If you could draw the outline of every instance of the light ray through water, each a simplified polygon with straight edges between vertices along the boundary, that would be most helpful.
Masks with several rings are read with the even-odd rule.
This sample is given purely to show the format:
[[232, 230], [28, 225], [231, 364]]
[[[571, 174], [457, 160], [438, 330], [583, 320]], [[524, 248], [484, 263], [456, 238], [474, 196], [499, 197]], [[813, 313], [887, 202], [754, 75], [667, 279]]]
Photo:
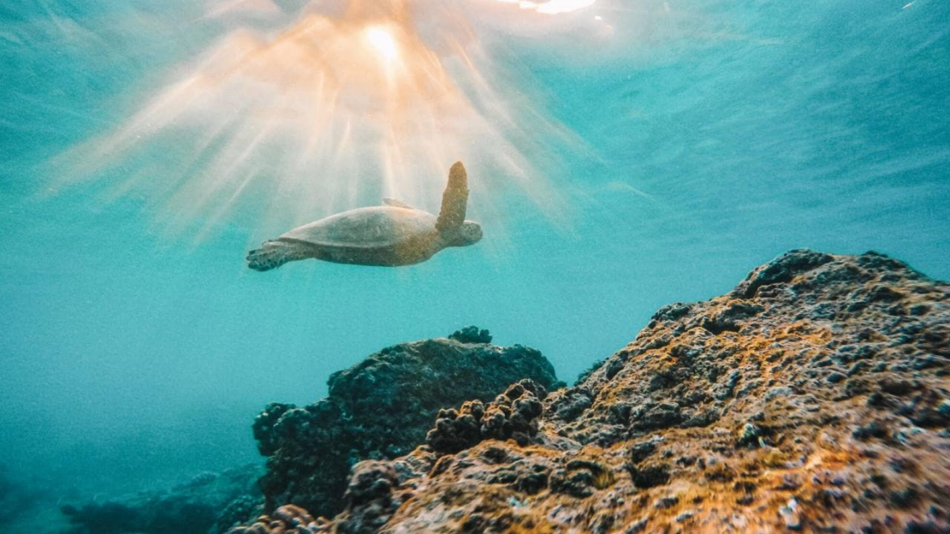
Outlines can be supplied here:
[[[562, 218], [563, 205], [542, 168], [532, 162], [551, 152], [549, 142], [580, 148], [569, 132], [545, 115], [542, 104], [533, 100], [531, 91], [505, 82], [505, 74], [479, 44], [468, 21], [443, 3], [422, 0], [378, 2], [351, 0], [342, 13], [331, 14], [312, 6], [302, 10], [288, 28], [275, 34], [245, 24], [228, 32], [191, 63], [181, 68], [120, 126], [72, 149], [65, 158], [71, 179], [101, 175], [120, 166], [137, 170], [113, 190], [119, 195], [139, 190], [152, 206], [171, 208], [171, 227], [212, 231], [239, 212], [256, 214], [251, 223], [267, 232], [287, 224], [304, 222], [387, 195], [424, 208], [437, 209], [448, 166], [463, 159], [478, 183], [473, 188], [473, 214], [498, 221], [494, 198], [513, 187], [529, 197], [552, 219]], [[209, 17], [225, 18], [254, 12], [268, 16], [281, 9], [268, 0], [230, 1], [207, 8]], [[590, 6], [593, 1], [552, 1], [519, 5], [542, 18]], [[421, 38], [421, 26], [431, 29], [428, 41]]]

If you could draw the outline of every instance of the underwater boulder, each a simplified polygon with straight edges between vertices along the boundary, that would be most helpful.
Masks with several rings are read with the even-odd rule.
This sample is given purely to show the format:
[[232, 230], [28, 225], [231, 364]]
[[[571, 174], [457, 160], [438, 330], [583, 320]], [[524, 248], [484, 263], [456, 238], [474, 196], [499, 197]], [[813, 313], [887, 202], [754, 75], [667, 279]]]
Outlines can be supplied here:
[[73, 527], [70, 534], [215, 534], [225, 532], [238, 522], [244, 521], [260, 512], [261, 495], [255, 483], [261, 469], [256, 464], [243, 467], [230, 469], [217, 473], [203, 473], [168, 490], [144, 491], [128, 497], [99, 502], [91, 502], [80, 505], [66, 504], [60, 508]]
[[426, 435], [440, 409], [458, 405], [467, 400], [491, 401], [511, 384], [527, 378], [540, 388], [554, 388], [560, 385], [550, 362], [537, 350], [522, 346], [501, 347], [488, 344], [492, 337], [487, 331], [468, 326], [447, 338], [430, 339], [388, 347], [348, 369], [332, 374], [328, 382], [329, 396], [311, 405], [300, 407], [272, 402], [254, 422], [254, 434], [262, 454], [268, 456], [267, 471], [260, 482], [266, 500], [265, 511], [272, 511], [285, 504], [301, 505], [314, 515], [331, 516], [343, 510], [347, 479], [353, 466], [361, 460], [390, 460], [406, 454], [426, 441]]

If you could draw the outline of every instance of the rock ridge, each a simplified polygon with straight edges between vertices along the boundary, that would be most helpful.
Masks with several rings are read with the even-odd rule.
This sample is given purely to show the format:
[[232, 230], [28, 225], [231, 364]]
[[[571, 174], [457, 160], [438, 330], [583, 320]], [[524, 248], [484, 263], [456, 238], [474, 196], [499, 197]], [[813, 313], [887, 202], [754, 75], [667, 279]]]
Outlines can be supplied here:
[[596, 533], [765, 531], [950, 532], [950, 284], [929, 279], [900, 261], [872, 252], [852, 257], [795, 249], [752, 271], [732, 292], [701, 303], [676, 303], [660, 308], [634, 341], [588, 372], [573, 386], [542, 395], [534, 393], [520, 412], [513, 406], [528, 390], [506, 392], [492, 404], [502, 426], [518, 413], [517, 427], [531, 431], [494, 434], [483, 432], [488, 407], [472, 402], [445, 406], [429, 435], [435, 438], [400, 458], [356, 463], [346, 491], [344, 511], [335, 518], [293, 523], [269, 517], [242, 532], [330, 532], [351, 533], [486, 532]]

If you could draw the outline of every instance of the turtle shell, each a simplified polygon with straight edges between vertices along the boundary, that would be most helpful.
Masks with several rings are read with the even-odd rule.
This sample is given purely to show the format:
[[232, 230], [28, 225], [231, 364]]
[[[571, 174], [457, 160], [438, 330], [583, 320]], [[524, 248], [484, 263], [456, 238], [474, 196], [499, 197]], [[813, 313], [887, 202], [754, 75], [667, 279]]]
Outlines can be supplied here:
[[411, 239], [424, 237], [436, 233], [436, 217], [424, 211], [391, 206], [377, 206], [356, 209], [333, 215], [294, 229], [280, 236], [280, 238], [301, 241], [321, 246], [366, 249], [378, 249], [396, 246]]

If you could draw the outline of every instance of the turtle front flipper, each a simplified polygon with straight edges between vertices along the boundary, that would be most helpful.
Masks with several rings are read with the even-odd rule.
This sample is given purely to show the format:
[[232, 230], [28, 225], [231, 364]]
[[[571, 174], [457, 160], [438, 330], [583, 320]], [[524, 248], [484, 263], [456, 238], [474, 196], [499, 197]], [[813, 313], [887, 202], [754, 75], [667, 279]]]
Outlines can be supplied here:
[[440, 233], [446, 230], [456, 229], [460, 227], [465, 219], [467, 202], [469, 191], [467, 187], [467, 174], [462, 162], [456, 162], [450, 169], [448, 184], [444, 192], [439, 216], [437, 220], [436, 227]]

